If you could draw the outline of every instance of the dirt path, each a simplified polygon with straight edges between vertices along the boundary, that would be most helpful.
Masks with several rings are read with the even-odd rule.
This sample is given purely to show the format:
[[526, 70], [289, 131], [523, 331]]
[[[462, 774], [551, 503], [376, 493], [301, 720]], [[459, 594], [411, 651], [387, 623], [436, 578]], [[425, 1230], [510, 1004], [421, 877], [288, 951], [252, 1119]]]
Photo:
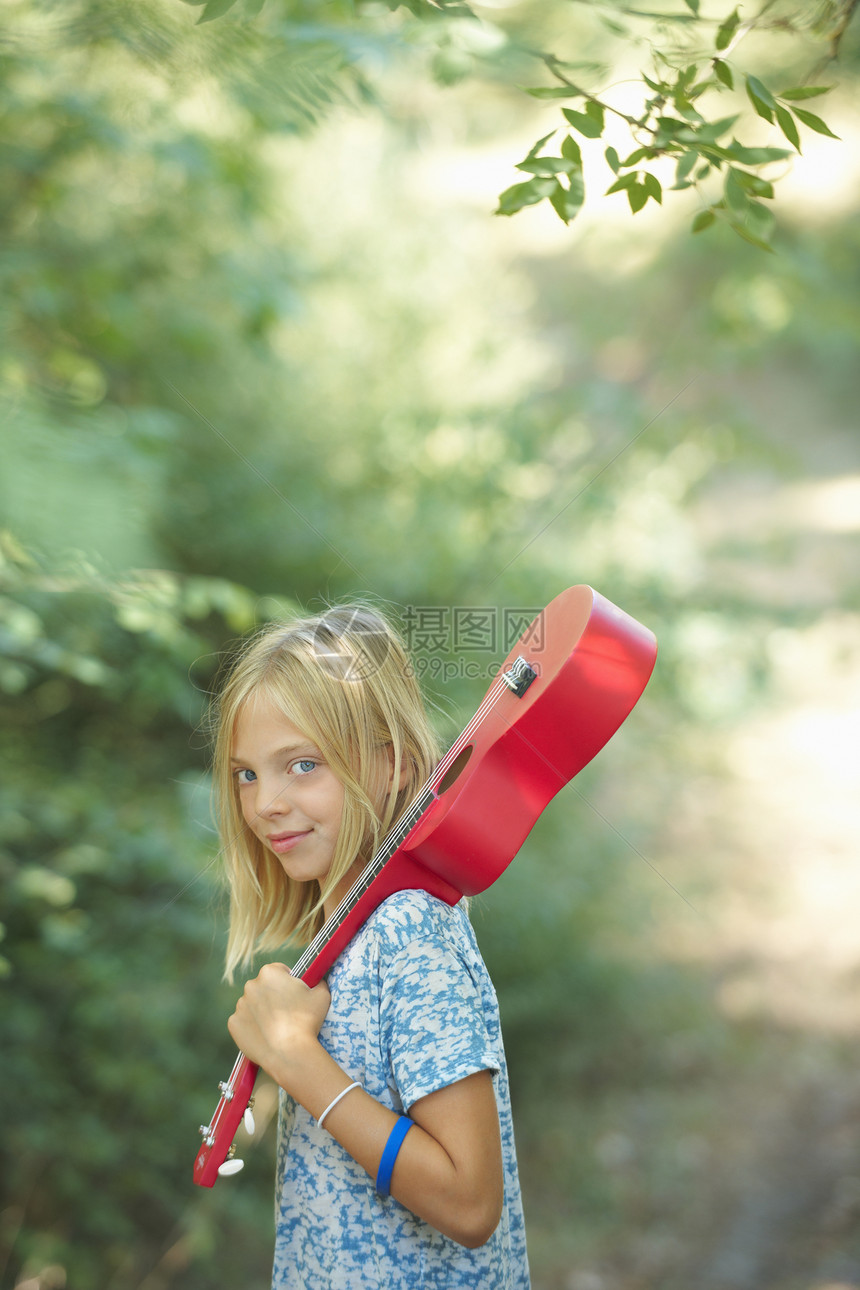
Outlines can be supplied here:
[[[763, 604], [760, 647], [769, 677], [768, 701], [740, 712], [729, 724], [703, 720], [700, 734], [709, 746], [666, 795], [668, 825], [655, 840], [653, 855], [677, 890], [695, 892], [696, 914], [682, 901], [661, 900], [660, 954], [694, 968], [711, 993], [691, 1034], [665, 1035], [653, 1083], [596, 1101], [590, 1146], [618, 1222], [542, 1290], [860, 1290], [860, 679], [860, 472], [843, 439], [840, 452], [853, 466], [839, 473], [833, 453], [820, 457], [819, 473], [797, 482], [752, 481], [709, 496], [694, 519], [709, 546], [712, 578]], [[585, 1243], [578, 1233], [569, 1240], [574, 1261]]]
[[749, 568], [745, 577], [762, 579], [769, 595], [778, 601], [789, 578], [799, 605], [822, 602], [810, 626], [774, 628], [766, 643], [774, 687], [770, 708], [737, 723], [724, 748], [726, 779], [686, 785], [676, 845], [690, 854], [708, 854], [716, 888], [707, 910], [707, 928], [684, 920], [669, 933], [670, 953], [709, 966], [719, 980], [714, 1000], [732, 1029], [748, 1036], [756, 1055], [739, 1070], [727, 1071], [720, 1118], [728, 1126], [711, 1140], [712, 1154], [698, 1181], [706, 1200], [682, 1239], [683, 1250], [645, 1285], [673, 1290], [853, 1290], [860, 1285], [860, 1082], [856, 1070], [860, 1029], [860, 615], [855, 611], [860, 587], [860, 476], [850, 473], [753, 493], [731, 512], [731, 524], [767, 549], [780, 536], [795, 558], [783, 566]]

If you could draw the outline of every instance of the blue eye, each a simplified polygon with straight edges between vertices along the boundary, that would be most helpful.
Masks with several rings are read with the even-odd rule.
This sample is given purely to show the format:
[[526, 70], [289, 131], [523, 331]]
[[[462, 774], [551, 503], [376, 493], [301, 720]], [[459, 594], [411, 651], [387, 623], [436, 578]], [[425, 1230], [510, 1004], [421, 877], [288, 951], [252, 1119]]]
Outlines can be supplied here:
[[316, 768], [317, 763], [311, 759], [300, 759], [295, 763], [294, 770], [301, 775], [307, 774], [311, 771]]
[[[235, 776], [239, 785], [247, 785], [257, 778], [254, 772], [245, 768], [241, 768], [235, 772]], [[250, 777], [247, 780], [244, 776]]]

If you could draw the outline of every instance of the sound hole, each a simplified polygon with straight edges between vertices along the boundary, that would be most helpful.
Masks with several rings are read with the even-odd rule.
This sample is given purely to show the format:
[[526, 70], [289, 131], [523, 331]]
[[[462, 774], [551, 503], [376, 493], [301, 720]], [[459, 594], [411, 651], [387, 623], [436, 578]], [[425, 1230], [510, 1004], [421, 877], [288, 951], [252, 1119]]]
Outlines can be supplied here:
[[474, 745], [470, 744], [463, 748], [448, 768], [437, 786], [436, 791], [440, 796], [448, 790], [458, 778], [472, 755]]

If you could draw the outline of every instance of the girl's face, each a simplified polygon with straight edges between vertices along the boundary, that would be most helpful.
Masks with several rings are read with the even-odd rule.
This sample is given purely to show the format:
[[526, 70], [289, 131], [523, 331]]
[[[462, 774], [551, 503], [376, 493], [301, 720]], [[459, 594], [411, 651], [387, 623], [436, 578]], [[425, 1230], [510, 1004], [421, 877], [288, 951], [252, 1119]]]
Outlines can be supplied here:
[[319, 748], [263, 696], [254, 696], [242, 706], [235, 727], [231, 761], [242, 814], [250, 829], [277, 858], [288, 876], [296, 882], [322, 881], [331, 867], [343, 813], [344, 789]]

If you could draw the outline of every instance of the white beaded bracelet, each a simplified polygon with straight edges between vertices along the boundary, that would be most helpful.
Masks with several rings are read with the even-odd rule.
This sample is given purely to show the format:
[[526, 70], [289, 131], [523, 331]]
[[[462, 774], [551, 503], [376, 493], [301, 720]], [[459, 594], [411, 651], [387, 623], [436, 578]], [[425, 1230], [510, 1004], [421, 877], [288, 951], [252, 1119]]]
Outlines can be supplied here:
[[324, 1121], [329, 1114], [347, 1094], [356, 1088], [362, 1087], [358, 1081], [352, 1083], [337, 1096], [333, 1100], [322, 1113], [318, 1120], [318, 1126], [322, 1129]]

